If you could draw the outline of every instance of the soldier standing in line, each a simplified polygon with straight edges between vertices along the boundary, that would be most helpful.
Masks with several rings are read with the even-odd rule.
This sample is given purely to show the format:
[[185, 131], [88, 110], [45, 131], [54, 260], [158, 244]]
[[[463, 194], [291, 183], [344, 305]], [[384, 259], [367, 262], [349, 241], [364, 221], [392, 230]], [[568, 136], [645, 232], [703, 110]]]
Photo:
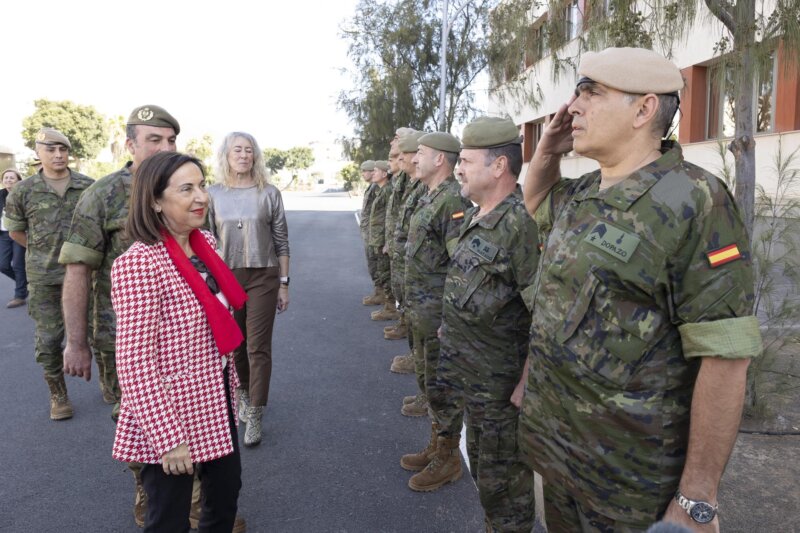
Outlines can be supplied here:
[[371, 319], [377, 321], [396, 319], [395, 300], [391, 290], [389, 256], [384, 252], [385, 240], [385, 231], [387, 204], [392, 192], [392, 185], [388, 175], [389, 165], [387, 160], [375, 161], [372, 181], [376, 189], [369, 214], [368, 237], [368, 245], [375, 260], [376, 286], [381, 288], [384, 300], [384, 309], [371, 312]]
[[461, 147], [457, 138], [445, 132], [433, 132], [420, 137], [417, 155], [413, 158], [417, 177], [427, 187], [427, 194], [421, 198], [411, 219], [406, 247], [406, 303], [411, 319], [418, 386], [429, 402], [429, 414], [432, 424], [432, 435], [429, 443], [420, 453], [403, 455], [400, 462], [403, 469], [419, 472], [409, 479], [409, 487], [416, 491], [432, 491], [461, 477], [462, 471], [459, 448], [460, 434], [447, 438], [437, 438], [442, 419], [460, 426], [464, 405], [452, 389], [443, 386], [436, 378], [440, 352], [438, 333], [441, 323], [443, 290], [452, 252], [461, 228], [465, 212], [472, 204], [460, 195], [460, 187], [452, 175]]
[[[127, 250], [132, 243], [125, 234], [124, 230], [127, 219], [131, 187], [136, 170], [145, 159], [158, 152], [176, 150], [176, 139], [181, 129], [178, 121], [164, 109], [155, 105], [144, 105], [134, 109], [128, 119], [126, 127], [126, 147], [132, 158], [123, 168], [95, 182], [78, 203], [68, 235], [60, 253], [59, 262], [67, 266], [63, 297], [67, 337], [64, 361], [64, 372], [90, 380], [91, 351], [86, 340], [88, 325], [85, 317], [91, 287], [94, 299], [93, 347], [104, 369], [103, 375], [99, 377], [106, 392], [110, 392], [116, 404], [111, 415], [116, 419], [121, 395], [116, 373], [115, 345], [116, 335], [116, 319], [110, 299], [110, 273], [114, 260]], [[135, 480], [134, 520], [139, 527], [143, 527], [146, 508], [146, 496], [140, 479], [141, 465], [136, 462], [129, 465]], [[199, 484], [196, 479], [190, 520], [196, 523], [199, 516]], [[244, 531], [245, 523], [238, 515], [234, 531]]]
[[[575, 95], [555, 115], [546, 128], [527, 173], [524, 191], [527, 210], [549, 229], [534, 290], [528, 380], [522, 405], [519, 442], [532, 467], [544, 477], [545, 519], [549, 531], [641, 531], [660, 518], [700, 531], [718, 531], [717, 488], [735, 440], [741, 415], [749, 360], [762, 352], [758, 320], [753, 315], [753, 277], [749, 239], [735, 201], [723, 183], [703, 169], [685, 161], [680, 146], [667, 138], [684, 84], [679, 68], [653, 51], [633, 48], [611, 48], [582, 56]], [[601, 169], [572, 180], [559, 178], [560, 157], [571, 150], [597, 161]]]
[[[390, 265], [390, 280], [396, 277], [398, 265], [392, 252], [395, 246], [394, 237], [398, 214], [402, 207], [402, 201], [408, 182], [408, 175], [402, 170], [400, 162], [400, 151], [398, 147], [400, 138], [415, 130], [405, 127], [397, 128], [395, 137], [390, 144], [389, 162], [392, 187], [391, 195], [387, 204], [386, 223], [386, 233], [384, 251], [389, 257]], [[408, 331], [402, 307], [402, 295], [395, 292], [392, 283], [392, 293], [397, 303], [397, 310], [400, 316], [397, 324], [391, 325], [384, 328], [384, 338], [388, 340], [398, 340], [407, 337]]]
[[43, 165], [39, 172], [17, 184], [7, 198], [4, 223], [12, 239], [21, 245], [27, 247], [26, 270], [29, 287], [29, 314], [35, 323], [35, 358], [44, 370], [44, 376], [50, 390], [50, 418], [55, 421], [73, 417], [73, 408], [68, 398], [63, 372], [64, 354], [62, 348], [65, 332], [64, 319], [61, 308], [62, 286], [64, 282], [64, 267], [58, 263], [58, 255], [80, 196], [94, 182], [91, 178], [73, 171], [67, 166], [72, 143], [60, 132], [51, 128], [43, 128], [36, 136], [35, 152]]
[[[523, 387], [522, 373], [527, 353], [531, 316], [523, 300], [522, 291], [533, 284], [539, 259], [537, 226], [526, 210], [517, 180], [522, 166], [521, 136], [516, 125], [509, 119], [482, 117], [467, 125], [463, 130], [462, 147], [457, 174], [461, 180], [461, 194], [478, 205], [466, 212], [445, 283], [441, 335], [441, 350], [436, 379], [464, 398], [470, 472], [477, 486], [486, 517], [487, 531], [530, 533], [534, 520], [533, 472], [521, 459], [517, 444], [518, 407], [511, 402], [512, 392]], [[452, 439], [461, 433], [461, 414], [454, 420], [439, 419], [438, 439]], [[431, 396], [431, 408], [436, 412], [450, 412], [437, 405], [436, 396]]]
[[369, 275], [374, 285], [374, 290], [373, 294], [366, 296], [362, 299], [362, 303], [367, 306], [382, 305], [384, 302], [384, 297], [382, 289], [378, 285], [376, 279], [375, 263], [376, 258], [372, 252], [369, 243], [369, 217], [372, 203], [378, 188], [372, 182], [372, 178], [375, 167], [375, 160], [366, 160], [360, 166], [363, 180], [369, 184], [365, 190], [362, 205], [360, 223], [360, 229], [363, 242], [364, 240], [365, 253]]

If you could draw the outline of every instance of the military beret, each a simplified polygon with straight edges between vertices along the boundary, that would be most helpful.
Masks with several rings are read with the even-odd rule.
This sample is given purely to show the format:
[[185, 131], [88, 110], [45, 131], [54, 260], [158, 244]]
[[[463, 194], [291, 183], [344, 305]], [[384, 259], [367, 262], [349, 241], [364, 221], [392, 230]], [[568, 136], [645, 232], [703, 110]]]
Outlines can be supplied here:
[[176, 135], [180, 133], [180, 125], [176, 119], [162, 107], [154, 105], [146, 105], [137, 107], [133, 110], [127, 122], [128, 125], [145, 125], [157, 127], [170, 128], [174, 130]]
[[457, 138], [449, 133], [441, 132], [432, 132], [424, 135], [419, 139], [418, 143], [443, 152], [459, 153], [461, 149], [461, 144]]
[[367, 160], [362, 163], [360, 167], [362, 171], [370, 171], [374, 170], [375, 166], [375, 161], [371, 160]]
[[403, 153], [407, 153], [416, 152], [418, 148], [418, 142], [421, 137], [426, 134], [424, 131], [413, 131], [405, 135], [401, 136], [398, 142], [398, 149]]
[[388, 161], [383, 160], [379, 160], [374, 163], [375, 168], [385, 171], [389, 171], [389, 166]]
[[504, 118], [484, 116], [476, 119], [470, 123], [464, 128], [462, 136], [462, 148], [492, 148], [512, 144], [521, 144], [523, 139], [519, 133], [519, 129], [510, 118]]
[[35, 138], [36, 144], [51, 145], [60, 144], [65, 146], [69, 149], [72, 149], [69, 139], [61, 132], [53, 128], [49, 128], [45, 127], [45, 128], [40, 129]]
[[664, 94], [675, 93], [684, 88], [684, 81], [680, 71], [674, 63], [657, 53], [646, 49], [625, 47], [627, 48], [608, 48], [599, 52], [587, 52], [583, 54], [578, 70], [579, 83], [593, 81], [624, 92], [636, 94]]
[[401, 127], [396, 130], [396, 136], [399, 137], [406, 135], [415, 131], [413, 128], [405, 127]]

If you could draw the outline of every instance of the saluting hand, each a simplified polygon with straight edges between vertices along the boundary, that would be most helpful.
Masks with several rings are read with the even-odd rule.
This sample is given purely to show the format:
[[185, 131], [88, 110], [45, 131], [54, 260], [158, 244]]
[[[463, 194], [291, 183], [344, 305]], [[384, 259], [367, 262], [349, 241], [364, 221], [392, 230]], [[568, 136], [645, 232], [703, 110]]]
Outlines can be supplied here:
[[162, 456], [162, 466], [164, 473], [168, 475], [193, 474], [193, 466], [187, 443], [182, 443]]
[[542, 137], [539, 141], [536, 148], [537, 152], [548, 155], [559, 155], [567, 153], [573, 149], [572, 126], [572, 117], [568, 111], [568, 107], [575, 101], [576, 96], [572, 95], [567, 103], [563, 104], [551, 119], [543, 131]]

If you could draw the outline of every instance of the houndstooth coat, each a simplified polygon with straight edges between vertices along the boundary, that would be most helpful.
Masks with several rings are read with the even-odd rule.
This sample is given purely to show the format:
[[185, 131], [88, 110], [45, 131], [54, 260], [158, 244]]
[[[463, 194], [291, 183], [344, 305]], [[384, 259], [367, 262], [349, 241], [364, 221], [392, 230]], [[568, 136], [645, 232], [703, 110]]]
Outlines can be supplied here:
[[[115, 459], [127, 462], [160, 463], [162, 455], [184, 442], [188, 444], [192, 462], [206, 462], [233, 453], [223, 377], [222, 361], [202, 307], [189, 286], [173, 264], [162, 242], [152, 245], [136, 242], [114, 262], [111, 275], [113, 308], [117, 316], [116, 349], [116, 366], [122, 397], [112, 454]], [[234, 392], [240, 382], [229, 354], [230, 401], [235, 403]], [[214, 238], [204, 231], [210, 245], [215, 246]]]

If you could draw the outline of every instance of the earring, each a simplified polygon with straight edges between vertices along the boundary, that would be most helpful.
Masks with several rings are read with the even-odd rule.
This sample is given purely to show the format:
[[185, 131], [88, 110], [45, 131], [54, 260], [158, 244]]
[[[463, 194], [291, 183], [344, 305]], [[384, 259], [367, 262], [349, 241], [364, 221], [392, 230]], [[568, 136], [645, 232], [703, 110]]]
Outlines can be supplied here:
[[156, 213], [160, 213], [161, 211], [161, 207], [156, 205], [154, 209]]

